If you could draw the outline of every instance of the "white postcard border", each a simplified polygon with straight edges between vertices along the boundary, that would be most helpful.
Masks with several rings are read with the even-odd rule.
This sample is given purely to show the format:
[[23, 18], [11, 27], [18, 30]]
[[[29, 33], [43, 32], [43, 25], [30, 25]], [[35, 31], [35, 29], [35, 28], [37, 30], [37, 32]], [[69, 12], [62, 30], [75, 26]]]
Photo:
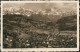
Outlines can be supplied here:
[[[79, 2], [77, 1], [1, 1], [1, 51], [79, 51]], [[2, 16], [3, 12], [3, 3], [46, 3], [44, 2], [49, 3], [54, 3], [54, 2], [58, 3], [63, 2], [68, 3], [66, 2], [71, 3], [69, 2], [77, 3], [77, 48], [14, 48], [6, 49], [8, 48], [4, 49], [3, 48], [3, 40], [2, 42], [3, 38], [3, 14]]]

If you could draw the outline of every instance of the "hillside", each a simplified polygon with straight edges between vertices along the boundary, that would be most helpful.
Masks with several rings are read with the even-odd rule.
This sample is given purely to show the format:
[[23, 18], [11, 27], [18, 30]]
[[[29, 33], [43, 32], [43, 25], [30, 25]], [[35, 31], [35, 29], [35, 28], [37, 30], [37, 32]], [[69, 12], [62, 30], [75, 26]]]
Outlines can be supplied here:
[[[67, 47], [69, 48], [72, 47], [76, 47], [76, 30], [69, 29], [75, 24], [76, 24], [76, 20], [73, 19], [76, 19], [76, 14], [74, 18], [72, 17], [74, 16], [66, 17], [56, 18], [56, 17], [52, 19], [52, 17], [50, 20], [48, 16], [36, 15], [27, 16], [23, 15], [25, 16], [21, 15], [14, 15], [16, 14], [12, 15], [11, 14], [9, 15], [10, 14], [4, 15], [3, 18], [3, 38], [4, 36], [3, 40], [4, 44], [3, 43], [5, 49], [6, 48], [11, 48], [9, 47], [14, 48], [14, 47], [17, 48], [37, 48], [35, 47], [40, 48], [44, 47], [51, 48], [49, 47], [54, 48], [64, 47], [68, 48]], [[72, 23], [73, 25], [69, 24], [69, 26], [70, 28], [67, 27], [67, 25], [65, 25], [67, 23]], [[60, 29], [61, 27], [65, 29]], [[65, 26], [61, 26], [64, 24]], [[65, 44], [65, 45], [62, 44], [66, 43]], [[47, 43], [48, 42], [50, 43]]]
[[63, 31], [65, 30], [76, 31], [77, 29], [77, 16], [75, 15], [71, 16], [64, 17], [62, 18], [57, 21], [57, 24], [59, 24], [59, 29]]

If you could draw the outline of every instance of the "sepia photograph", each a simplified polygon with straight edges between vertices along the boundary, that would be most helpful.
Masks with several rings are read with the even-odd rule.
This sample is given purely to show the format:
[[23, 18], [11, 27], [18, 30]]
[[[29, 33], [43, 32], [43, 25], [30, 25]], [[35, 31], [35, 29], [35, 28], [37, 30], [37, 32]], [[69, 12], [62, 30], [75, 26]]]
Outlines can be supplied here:
[[78, 1], [70, 1], [72, 2], [66, 1], [67, 2], [63, 1], [58, 1], [60, 2], [56, 1], [52, 2], [53, 1], [45, 2], [36, 2], [38, 1], [33, 2], [25, 1], [27, 2], [22, 2], [18, 1], [14, 2], [10, 1], [9, 2], [5, 1], [2, 1], [1, 4], [2, 4], [1, 7], [2, 7], [1, 12], [1, 29], [2, 27], [1, 32], [1, 50], [7, 50], [5, 51], [12, 50], [23, 50], [28, 51], [28, 50], [32, 51], [37, 50], [35, 51], [39, 50], [50, 51], [48, 50], [57, 51], [78, 51], [79, 49], [79, 12], [78, 8], [79, 10], [79, 5]]

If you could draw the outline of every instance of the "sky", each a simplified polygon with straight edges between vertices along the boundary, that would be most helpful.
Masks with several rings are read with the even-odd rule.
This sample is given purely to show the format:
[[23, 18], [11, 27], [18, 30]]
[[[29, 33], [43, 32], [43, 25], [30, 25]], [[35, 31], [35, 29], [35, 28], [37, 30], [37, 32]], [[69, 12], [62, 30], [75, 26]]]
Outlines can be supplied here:
[[6, 8], [13, 7], [22, 7], [28, 9], [28, 8], [33, 10], [41, 8], [43, 9], [50, 8], [60, 8], [60, 9], [64, 8], [62, 9], [66, 8], [70, 10], [72, 10], [76, 9], [77, 5], [76, 3], [64, 3], [60, 2], [62, 3], [4, 3], [4, 5], [2, 5]]
[[4, 3], [4, 5], [2, 5], [6, 8], [11, 7], [18, 7], [29, 8], [35, 10], [37, 7], [37, 9], [42, 8], [42, 9], [49, 8], [55, 8], [53, 7], [60, 8], [70, 8], [70, 10], [71, 10], [77, 7], [76, 3]]
[[37, 9], [42, 9], [42, 10], [50, 8], [54, 8], [52, 9], [57, 10], [65, 12], [69, 12], [74, 11], [76, 14], [77, 12], [77, 3], [69, 2], [70, 3], [66, 2], [67, 3], [61, 2], [56, 3], [58, 2], [54, 3], [4, 3], [3, 5], [3, 9], [13, 7], [17, 8], [22, 7], [20, 8], [30, 9], [34, 11], [39, 10]]

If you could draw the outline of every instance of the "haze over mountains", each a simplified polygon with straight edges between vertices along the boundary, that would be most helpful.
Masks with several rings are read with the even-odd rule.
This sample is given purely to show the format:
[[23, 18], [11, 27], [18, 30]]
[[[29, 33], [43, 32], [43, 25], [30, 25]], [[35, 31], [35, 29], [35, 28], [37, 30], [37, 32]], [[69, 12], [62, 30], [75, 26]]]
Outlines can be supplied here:
[[[43, 14], [48, 8], [50, 10], [51, 8], [51, 11], [48, 11], [54, 15], [67, 16], [67, 15], [76, 14], [77, 13], [77, 9], [76, 6], [77, 8], [76, 4], [78, 3], [7, 3], [3, 4], [5, 6], [3, 6], [5, 11], [5, 9], [8, 9], [10, 11], [15, 11], [13, 10], [17, 11], [20, 10], [18, 11], [23, 11], [24, 14], [27, 9], [27, 11], [30, 10], [33, 12], [36, 12], [34, 11], [38, 12], [42, 12]], [[24, 10], [21, 10], [22, 9]]]
[[[55, 8], [47, 8], [47, 9], [36, 9], [36, 11], [32, 10], [32, 9], [26, 9], [21, 7], [18, 7], [16, 8], [16, 7], [9, 7], [9, 8], [6, 8], [3, 10], [4, 14], [8, 13], [8, 14], [24, 15], [29, 17], [29, 16], [33, 16], [33, 17], [30, 17], [36, 20], [38, 19], [40, 20], [41, 19], [41, 20], [46, 20], [47, 21], [51, 20], [52, 22], [53, 20], [55, 21], [63, 17], [66, 17], [66, 16], [76, 15], [76, 12], [74, 12], [76, 10], [72, 11], [71, 9], [70, 11], [63, 11], [67, 9], [61, 10]], [[36, 17], [35, 17], [36, 16]], [[37, 18], [36, 18], [37, 17]]]

